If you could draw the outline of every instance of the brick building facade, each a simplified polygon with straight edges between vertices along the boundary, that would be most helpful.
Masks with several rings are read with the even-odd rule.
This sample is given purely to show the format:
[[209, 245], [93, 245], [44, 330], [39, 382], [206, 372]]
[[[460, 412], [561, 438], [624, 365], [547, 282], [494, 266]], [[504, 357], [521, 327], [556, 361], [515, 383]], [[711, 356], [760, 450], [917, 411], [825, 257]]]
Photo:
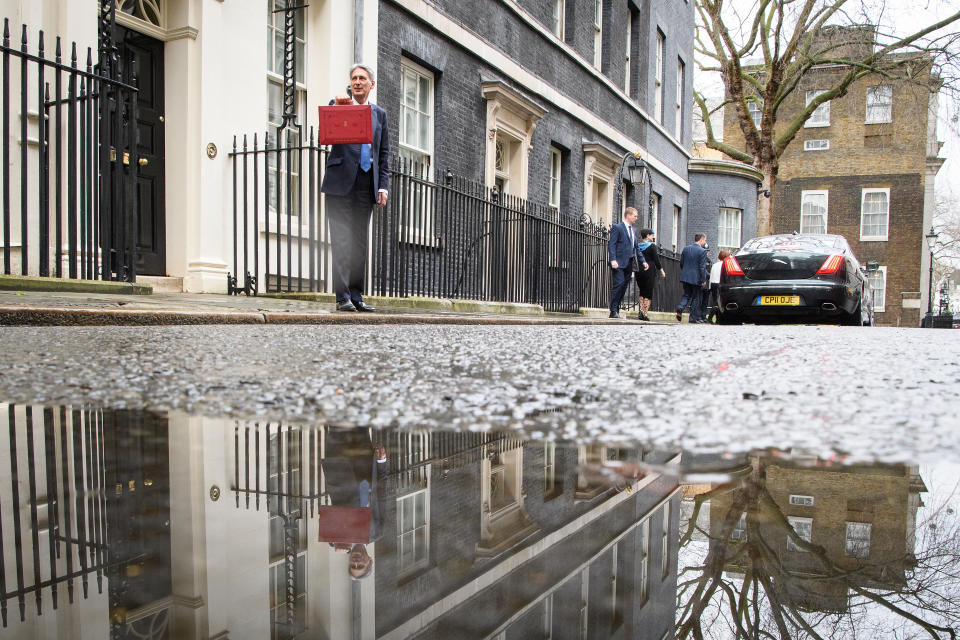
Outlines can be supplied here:
[[[847, 239], [861, 263], [876, 261], [881, 268], [871, 276], [877, 324], [892, 326], [919, 326], [921, 309], [926, 308], [929, 255], [922, 236], [932, 223], [934, 178], [943, 161], [936, 157], [941, 145], [936, 140], [937, 82], [924, 59], [918, 58], [911, 68], [911, 81], [871, 74], [854, 83], [844, 95], [822, 105], [805, 124], [780, 158], [778, 178], [773, 195], [773, 233], [808, 232], [840, 233]], [[827, 66], [814, 67], [778, 109], [780, 123], [789, 122], [818, 91], [826, 90], [845, 69]], [[724, 110], [724, 141], [740, 149], [745, 147], [734, 109]], [[861, 35], [861, 31], [853, 30], [846, 35]], [[865, 46], [860, 41], [850, 46]]]

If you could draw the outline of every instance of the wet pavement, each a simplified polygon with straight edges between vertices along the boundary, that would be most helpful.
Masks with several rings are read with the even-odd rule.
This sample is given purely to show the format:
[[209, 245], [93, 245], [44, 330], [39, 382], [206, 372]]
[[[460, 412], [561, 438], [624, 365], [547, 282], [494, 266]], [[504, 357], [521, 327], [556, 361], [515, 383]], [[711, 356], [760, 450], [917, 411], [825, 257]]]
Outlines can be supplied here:
[[[375, 325], [315, 322], [157, 326], [12, 326], [0, 328], [0, 412], [9, 424], [0, 426], [0, 637], [13, 638], [683, 638], [877, 638], [948, 637], [960, 624], [960, 530], [956, 518], [960, 462], [960, 331], [812, 326], [722, 327], [543, 317], [481, 321], [501, 314], [409, 309], [378, 314], [383, 319], [427, 317]], [[149, 297], [157, 312], [255, 313], [343, 317], [317, 301], [230, 300]], [[123, 308], [116, 296], [55, 294], [23, 301], [22, 308]]]

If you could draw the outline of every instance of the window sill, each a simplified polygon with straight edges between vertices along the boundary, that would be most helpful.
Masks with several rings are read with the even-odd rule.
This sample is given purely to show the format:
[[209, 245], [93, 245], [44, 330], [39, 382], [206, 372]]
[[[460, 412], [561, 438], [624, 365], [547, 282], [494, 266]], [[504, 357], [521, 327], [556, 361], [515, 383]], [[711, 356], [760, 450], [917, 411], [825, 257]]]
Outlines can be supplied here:
[[865, 125], [875, 125], [890, 124], [892, 123], [892, 119], [890, 120], [866, 121], [865, 120]]
[[812, 123], [808, 121], [803, 126], [803, 128], [823, 128], [831, 126], [829, 122], [823, 123]]
[[859, 240], [862, 242], [874, 242], [872, 241], [884, 242], [888, 241], [888, 236], [860, 236]]

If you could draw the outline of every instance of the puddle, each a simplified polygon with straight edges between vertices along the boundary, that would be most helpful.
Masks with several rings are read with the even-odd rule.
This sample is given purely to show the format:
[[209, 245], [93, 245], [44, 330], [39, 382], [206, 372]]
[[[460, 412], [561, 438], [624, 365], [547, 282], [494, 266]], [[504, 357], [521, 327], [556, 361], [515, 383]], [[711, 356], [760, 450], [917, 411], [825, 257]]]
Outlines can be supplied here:
[[0, 404], [7, 425], [0, 424], [0, 591], [4, 638], [251, 638], [495, 638], [738, 638], [879, 638], [948, 637], [959, 616], [957, 566], [960, 545], [956, 512], [957, 470], [949, 465], [874, 464], [761, 451], [737, 457], [648, 448], [640, 444], [531, 440], [512, 433], [397, 429], [343, 429], [321, 425], [242, 421], [166, 413], [79, 407]]

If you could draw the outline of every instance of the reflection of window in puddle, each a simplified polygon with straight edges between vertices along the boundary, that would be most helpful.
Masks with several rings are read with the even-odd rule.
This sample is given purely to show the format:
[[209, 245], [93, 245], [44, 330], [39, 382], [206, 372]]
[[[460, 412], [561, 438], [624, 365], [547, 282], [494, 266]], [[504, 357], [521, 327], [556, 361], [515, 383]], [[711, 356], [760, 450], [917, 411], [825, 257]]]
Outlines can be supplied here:
[[430, 545], [430, 478], [432, 465], [425, 462], [431, 459], [430, 434], [426, 431], [394, 432], [390, 448], [401, 472], [397, 476], [397, 498], [396, 502], [397, 522], [397, 542], [398, 577], [406, 577], [428, 566]]
[[845, 556], [856, 558], [866, 558], [870, 552], [870, 539], [872, 527], [871, 523], [853, 522], [846, 522]]
[[490, 508], [492, 512], [496, 513], [517, 503], [517, 490], [519, 486], [519, 459], [515, 451], [507, 453], [496, 453], [491, 460], [490, 469]]
[[[812, 529], [812, 518], [804, 518], [789, 516], [788, 519], [789, 523], [799, 538], [808, 543], [811, 541]], [[787, 540], [787, 551], [804, 552], [807, 551], [800, 547], [794, 540], [792, 536], [788, 535]]]

